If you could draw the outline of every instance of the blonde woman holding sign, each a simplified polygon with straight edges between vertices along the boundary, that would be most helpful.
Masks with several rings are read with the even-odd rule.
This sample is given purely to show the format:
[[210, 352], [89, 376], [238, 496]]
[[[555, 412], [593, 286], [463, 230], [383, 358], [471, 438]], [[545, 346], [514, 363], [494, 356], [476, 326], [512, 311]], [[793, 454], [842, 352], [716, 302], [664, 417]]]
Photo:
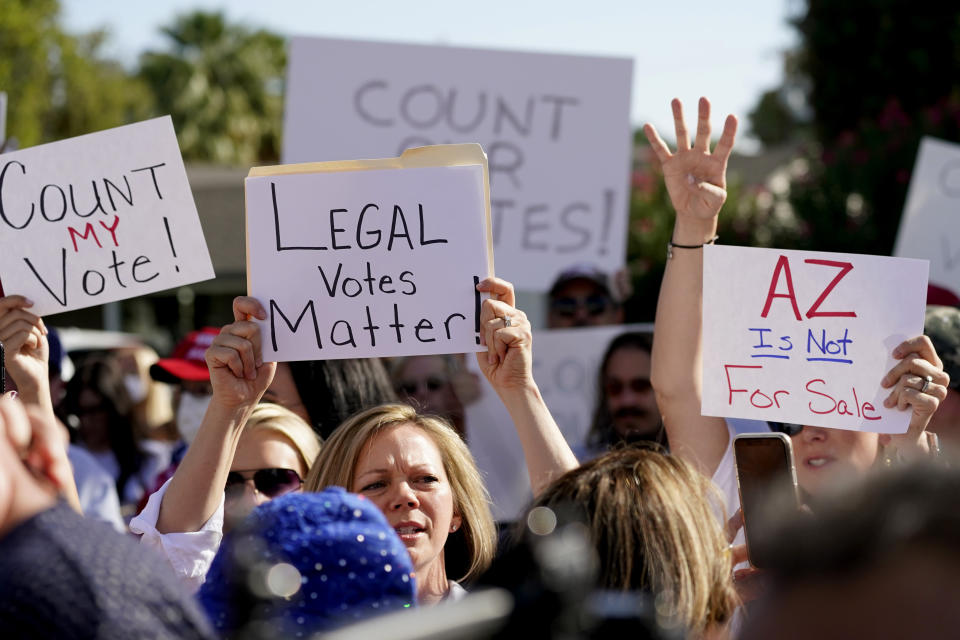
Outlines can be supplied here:
[[[446, 574], [444, 548], [451, 533], [466, 536], [470, 557], [467, 578], [482, 572], [494, 555], [495, 537], [487, 494], [469, 451], [450, 425], [429, 419], [402, 405], [384, 405], [351, 418], [331, 435], [329, 446], [345, 455], [323, 454], [309, 474], [304, 489], [317, 491], [335, 482], [368, 496], [383, 510], [410, 552], [418, 577], [418, 599], [428, 605], [463, 593]], [[198, 486], [222, 487], [231, 468], [245, 424], [273, 378], [277, 364], [262, 362], [260, 327], [249, 318], [266, 318], [264, 307], [252, 297], [238, 297], [234, 302], [235, 321], [223, 328], [206, 354], [214, 394], [200, 430], [160, 503], [156, 528], [162, 534], [205, 530], [209, 535], [208, 548], [192, 570], [194, 587], [200, 584], [223, 534], [211, 519], [223, 500], [222, 491], [198, 490]], [[515, 309], [512, 284], [491, 277], [478, 285], [479, 291], [491, 294], [481, 308], [481, 339], [488, 350], [477, 354], [480, 366], [510, 412], [521, 439], [535, 496], [555, 478], [578, 464], [548, 410], [533, 379], [530, 324], [522, 311]]]
[[[716, 241], [717, 217], [726, 197], [726, 170], [737, 127], [736, 117], [728, 116], [716, 147], [710, 152], [710, 102], [701, 97], [694, 143], [690, 143], [679, 99], [672, 102], [678, 149], [672, 154], [651, 124], [644, 125], [645, 134], [663, 167], [664, 178], [677, 216], [657, 308], [652, 374], [652, 381], [673, 452], [689, 461], [723, 490], [732, 513], [740, 506], [732, 454], [732, 432], [723, 418], [701, 415], [701, 328], [703, 245]], [[900, 436], [807, 426], [791, 428], [798, 480], [801, 488], [814, 495], [839, 476], [867, 472], [884, 456], [885, 449], [895, 445], [903, 456], [925, 454], [927, 447], [925, 428], [945, 395], [949, 379], [930, 341], [924, 335], [901, 343], [892, 353], [900, 362], [882, 379], [882, 386], [891, 390], [884, 406], [911, 410], [908, 433]]]
[[[447, 576], [444, 548], [454, 535], [465, 539], [470, 564], [460, 578], [473, 578], [491, 562], [495, 548], [495, 535], [485, 487], [468, 448], [448, 423], [420, 415], [405, 405], [385, 405], [361, 413], [342, 424], [329, 439], [306, 483], [309, 490], [319, 490], [338, 484], [370, 498], [382, 510], [407, 547], [417, 573], [419, 602], [426, 604], [459, 597], [464, 593], [459, 584]], [[488, 352], [478, 354], [478, 363], [512, 416], [523, 446], [534, 495], [539, 495], [553, 479], [577, 466], [577, 462], [550, 415], [532, 377], [531, 331], [524, 313], [514, 308], [513, 285], [498, 279], [488, 279], [477, 288], [492, 295], [481, 308], [482, 339]]]

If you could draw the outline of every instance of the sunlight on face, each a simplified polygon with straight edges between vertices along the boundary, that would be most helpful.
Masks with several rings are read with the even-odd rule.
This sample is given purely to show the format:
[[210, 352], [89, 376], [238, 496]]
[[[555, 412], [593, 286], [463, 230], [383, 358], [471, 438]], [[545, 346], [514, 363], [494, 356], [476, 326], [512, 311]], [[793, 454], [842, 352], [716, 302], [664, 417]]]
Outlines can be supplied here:
[[879, 434], [821, 427], [805, 426], [799, 434], [792, 436], [795, 463], [799, 485], [811, 494], [816, 494], [826, 486], [844, 478], [860, 475], [868, 471], [874, 464], [878, 456], [879, 446]]
[[380, 508], [407, 548], [419, 578], [443, 569], [443, 548], [452, 527], [459, 527], [462, 518], [454, 513], [454, 499], [452, 489], [446, 475], [440, 451], [430, 435], [415, 425], [406, 423], [390, 427], [374, 436], [365, 446], [358, 460], [351, 490], [367, 497]]

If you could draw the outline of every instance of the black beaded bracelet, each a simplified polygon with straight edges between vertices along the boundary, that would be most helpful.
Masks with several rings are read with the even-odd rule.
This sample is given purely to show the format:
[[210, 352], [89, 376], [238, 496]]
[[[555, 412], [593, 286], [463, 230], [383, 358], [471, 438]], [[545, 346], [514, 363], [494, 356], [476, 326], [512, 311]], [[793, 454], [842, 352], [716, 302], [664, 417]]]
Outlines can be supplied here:
[[668, 241], [667, 252], [667, 258], [670, 259], [673, 257], [673, 253], [672, 249], [676, 248], [685, 249], [699, 249], [708, 244], [714, 244], [719, 239], [719, 235], [715, 235], [703, 244], [695, 245], [682, 245], [674, 243], [672, 240]]

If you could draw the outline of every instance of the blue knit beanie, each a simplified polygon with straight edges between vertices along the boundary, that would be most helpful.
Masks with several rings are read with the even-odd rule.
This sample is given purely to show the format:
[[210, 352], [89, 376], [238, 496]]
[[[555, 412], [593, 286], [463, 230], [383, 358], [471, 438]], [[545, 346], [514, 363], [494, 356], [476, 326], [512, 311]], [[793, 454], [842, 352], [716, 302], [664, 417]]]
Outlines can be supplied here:
[[226, 537], [197, 596], [217, 630], [230, 633], [251, 624], [270, 626], [266, 630], [289, 637], [307, 637], [313, 632], [334, 628], [377, 613], [414, 606], [416, 599], [412, 562], [406, 549], [379, 509], [367, 499], [334, 486], [319, 493], [290, 493], [257, 507], [238, 530]]

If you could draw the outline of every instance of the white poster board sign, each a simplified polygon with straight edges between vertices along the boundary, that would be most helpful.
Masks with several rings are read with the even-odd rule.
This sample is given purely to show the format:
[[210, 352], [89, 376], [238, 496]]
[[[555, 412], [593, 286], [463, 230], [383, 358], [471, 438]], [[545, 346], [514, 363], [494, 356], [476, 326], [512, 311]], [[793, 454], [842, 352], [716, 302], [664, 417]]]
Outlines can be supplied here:
[[904, 433], [907, 428], [910, 413], [884, 408], [883, 401], [890, 391], [880, 387], [880, 380], [893, 365], [892, 350], [903, 340], [923, 333], [928, 261], [876, 256], [706, 245], [704, 249], [703, 288], [703, 386], [702, 411], [703, 415], [755, 419], [883, 433]]
[[960, 296], [960, 145], [927, 137], [922, 140], [912, 176], [894, 250], [894, 256], [930, 259], [930, 282], [951, 291], [955, 296]]
[[393, 156], [411, 147], [461, 142], [481, 143], [489, 157], [494, 244], [498, 260], [498, 274], [522, 290], [546, 291], [558, 273], [573, 263], [589, 262], [612, 274], [625, 263], [632, 138], [629, 116], [632, 69], [631, 59], [559, 55], [300, 37], [291, 41], [284, 129], [283, 159], [286, 163]]
[[0, 278], [6, 294], [21, 294], [34, 301], [33, 314], [48, 315], [130, 298], [215, 277], [171, 121], [167, 116], [0, 155]]
[[[607, 346], [616, 336], [629, 331], [652, 331], [652, 324], [637, 324], [569, 329], [535, 330], [533, 335], [534, 377], [545, 401], [568, 443], [576, 450], [584, 444], [591, 422], [597, 395], [598, 369]], [[482, 393], [478, 400], [466, 406], [466, 426], [469, 445], [493, 498], [495, 518], [508, 520], [516, 518], [529, 503], [531, 498], [529, 481], [521, 445], [508, 412], [480, 371], [474, 358], [469, 358], [468, 363], [482, 381]]]
[[254, 169], [246, 180], [248, 291], [264, 305], [269, 318], [261, 323], [264, 360], [278, 361], [434, 354], [480, 350], [479, 318], [481, 298], [474, 285], [494, 272], [490, 248], [486, 166], [478, 144], [415, 149], [401, 157], [381, 161], [325, 163]]

